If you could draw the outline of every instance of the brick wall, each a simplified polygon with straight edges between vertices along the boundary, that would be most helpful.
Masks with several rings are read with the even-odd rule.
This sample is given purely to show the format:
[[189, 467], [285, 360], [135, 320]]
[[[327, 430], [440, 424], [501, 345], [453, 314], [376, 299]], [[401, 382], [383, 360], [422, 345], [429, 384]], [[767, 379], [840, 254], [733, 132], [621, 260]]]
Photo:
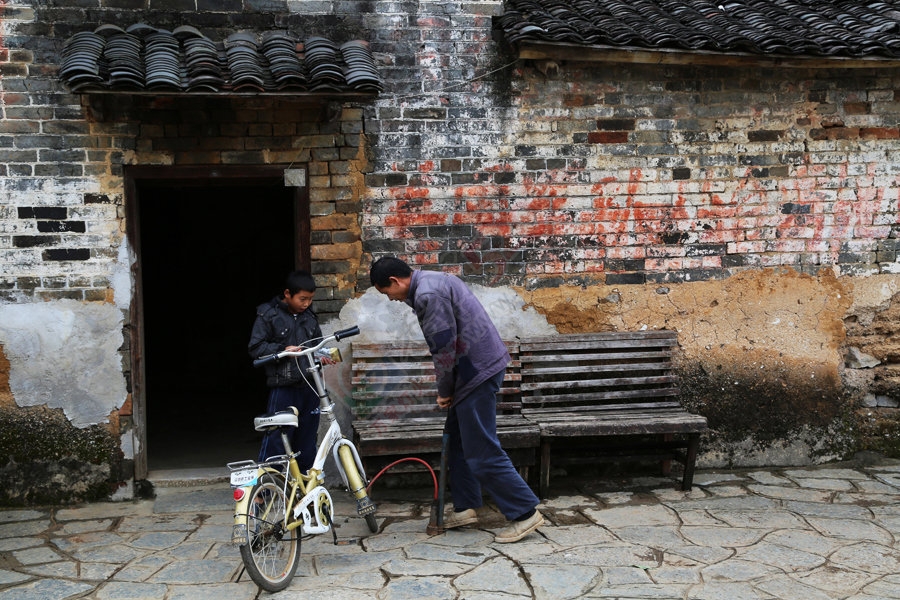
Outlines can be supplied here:
[[[726, 277], [742, 269], [789, 266], [810, 274], [825, 266], [834, 266], [843, 274], [897, 273], [899, 166], [893, 159], [900, 147], [900, 105], [896, 98], [900, 69], [782, 69], [565, 63], [554, 77], [545, 77], [532, 61], [524, 61], [477, 82], [444, 81], [468, 92], [426, 94], [410, 107], [382, 107], [378, 113], [375, 170], [366, 179], [377, 202], [367, 203], [363, 234], [368, 252], [399, 252], [418, 264], [440, 265], [479, 282], [535, 286], [556, 285], [565, 280], [581, 283], [631, 284], [693, 281]], [[483, 46], [482, 66], [467, 75], [487, 70], [492, 44]]]
[[[126, 246], [123, 165], [305, 164], [310, 178], [312, 265], [322, 289], [325, 318], [368, 287], [367, 260], [382, 253], [400, 254], [418, 265], [455, 272], [471, 283], [515, 287], [546, 315], [568, 310], [569, 328], [640, 327], [646, 313], [607, 299], [634, 296], [631, 306], [649, 306], [646, 297], [697, 297], [679, 283], [729, 281], [773, 267], [810, 276], [825, 266], [846, 277], [900, 274], [897, 258], [899, 114], [900, 69], [773, 69], [751, 64], [711, 67], [563, 62], [554, 66], [520, 60], [492, 35], [491, 18], [502, 12], [502, 2], [379, 2], [268, 0], [262, 2], [99, 1], [4, 4], [0, 46], [0, 302], [21, 304], [66, 299], [112, 302], [122, 248]], [[290, 98], [178, 99], [144, 96], [75, 96], [62, 89], [54, 77], [62, 44], [71, 33], [104, 22], [127, 24], [143, 20], [164, 27], [188, 22], [217, 36], [236, 30], [277, 28], [370, 40], [387, 86], [378, 100], [346, 103], [337, 113]], [[694, 315], [687, 300], [658, 309], [659, 322], [704, 331], [682, 342], [700, 371], [717, 358], [700, 355], [729, 323], [721, 290], [742, 296], [724, 287], [707, 288], [711, 314]], [[836, 373], [850, 282], [815, 281], [834, 303], [825, 340], [812, 339]], [[762, 339], [757, 351], [764, 358], [795, 347], [751, 330], [718, 351], [730, 356]], [[588, 307], [558, 306], [540, 291], [584, 289]], [[796, 288], [790, 278], [768, 273], [736, 284], [762, 289], [761, 280]], [[809, 363], [805, 345], [784, 372]], [[773, 377], [774, 397], [784, 380]]]
[[[358, 264], [360, 236], [366, 254], [398, 253], [419, 264], [440, 265], [477, 283], [552, 286], [564, 281], [622, 284], [721, 278], [742, 269], [789, 265], [807, 273], [832, 264], [847, 274], [897, 273], [897, 169], [889, 157], [898, 150], [897, 69], [779, 69], [565, 63], [554, 72], [520, 60], [492, 38], [491, 17], [501, 12], [501, 3], [277, 3], [266, 8], [217, 3], [191, 13], [191, 22], [214, 31], [281, 26], [324, 27], [370, 39], [388, 86], [380, 100], [347, 108], [340, 120], [324, 123], [287, 102], [239, 101], [197, 106], [172, 100], [96, 101], [92, 112], [58, 86], [53, 76], [62, 40], [88, 22], [147, 20], [162, 25], [184, 22], [171, 3], [151, 3], [148, 11], [60, 4], [36, 7], [8, 5], [3, 17], [8, 33], [2, 51], [4, 116], [0, 128], [4, 180], [0, 235], [5, 299], [72, 297], [91, 300], [108, 297], [105, 263], [115, 256], [122, 232], [121, 164], [270, 164], [308, 160], [313, 204], [313, 245], [317, 271], [339, 301], [365, 286], [365, 262]], [[187, 117], [209, 109], [215, 123], [203, 126]], [[361, 232], [355, 219], [364, 197]]]
[[219, 3], [185, 17], [172, 3], [154, 3], [160, 10], [109, 9], [62, 2], [52, 6], [7, 8], [4, 13], [5, 28], [17, 34], [1, 42], [4, 117], [0, 121], [0, 168], [5, 177], [0, 190], [0, 296], [6, 303], [67, 298], [89, 301], [111, 301], [113, 293], [109, 276], [125, 231], [123, 165], [304, 165], [309, 175], [312, 262], [320, 286], [318, 306], [324, 317], [336, 312], [355, 291], [355, 278], [361, 250], [358, 217], [366, 158], [361, 106], [353, 104], [287, 97], [182, 99], [147, 95], [71, 95], [54, 78], [64, 40], [76, 31], [107, 22], [128, 25], [142, 20], [166, 28], [189, 22], [218, 40], [239, 29], [270, 29], [286, 27], [339, 39], [362, 36], [360, 18], [341, 23], [289, 12], [283, 2], [280, 13], [251, 7], [245, 12], [240, 3]]

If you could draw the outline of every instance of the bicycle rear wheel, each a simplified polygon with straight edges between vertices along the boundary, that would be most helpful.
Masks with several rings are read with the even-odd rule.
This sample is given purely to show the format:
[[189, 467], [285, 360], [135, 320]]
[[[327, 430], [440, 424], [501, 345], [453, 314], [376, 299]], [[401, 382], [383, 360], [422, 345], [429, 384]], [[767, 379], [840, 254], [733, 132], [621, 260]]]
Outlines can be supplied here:
[[289, 585], [298, 567], [300, 554], [300, 527], [289, 531], [284, 529], [285, 516], [287, 509], [287, 501], [284, 491], [283, 479], [279, 476], [265, 473], [251, 491], [248, 513], [248, 540], [239, 547], [243, 562], [250, 577], [261, 589], [271, 592], [281, 591]]

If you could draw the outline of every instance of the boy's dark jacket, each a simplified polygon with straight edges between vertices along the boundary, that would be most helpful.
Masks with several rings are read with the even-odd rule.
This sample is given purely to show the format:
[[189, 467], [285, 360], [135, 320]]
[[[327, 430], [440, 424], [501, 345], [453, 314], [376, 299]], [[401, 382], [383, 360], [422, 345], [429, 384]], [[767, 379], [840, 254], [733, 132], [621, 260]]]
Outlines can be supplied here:
[[[295, 315], [290, 312], [279, 295], [271, 300], [258, 306], [256, 319], [252, 328], [248, 350], [252, 359], [283, 351], [287, 346], [304, 345], [307, 341], [323, 337], [315, 312], [310, 308]], [[305, 361], [288, 358], [265, 365], [266, 382], [269, 387], [281, 387], [304, 382], [301, 367], [306, 368]]]

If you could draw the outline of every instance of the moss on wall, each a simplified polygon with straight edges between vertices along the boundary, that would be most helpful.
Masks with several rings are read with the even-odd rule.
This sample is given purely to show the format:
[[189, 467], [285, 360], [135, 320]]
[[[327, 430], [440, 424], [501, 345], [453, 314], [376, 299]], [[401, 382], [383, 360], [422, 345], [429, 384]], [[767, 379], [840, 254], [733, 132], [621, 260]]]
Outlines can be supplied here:
[[82, 429], [72, 426], [62, 411], [40, 407], [15, 408], [0, 405], [0, 506], [67, 504], [78, 502], [107, 499], [118, 485], [121, 457], [118, 441], [108, 427], [98, 425]]

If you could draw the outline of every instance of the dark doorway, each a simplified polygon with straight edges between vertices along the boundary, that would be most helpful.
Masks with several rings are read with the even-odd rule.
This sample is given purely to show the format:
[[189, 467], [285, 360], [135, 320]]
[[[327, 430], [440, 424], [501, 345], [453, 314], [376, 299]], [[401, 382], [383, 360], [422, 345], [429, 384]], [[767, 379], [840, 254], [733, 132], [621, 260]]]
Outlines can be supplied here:
[[225, 462], [256, 458], [260, 437], [252, 428], [252, 417], [265, 411], [266, 390], [262, 373], [252, 367], [247, 351], [247, 344], [257, 305], [282, 292], [284, 276], [296, 267], [298, 231], [309, 231], [305, 225], [298, 228], [297, 189], [285, 187], [282, 179], [245, 181], [205, 179], [179, 180], [135, 180], [139, 248], [143, 377], [141, 388], [146, 418], [146, 459], [149, 472], [201, 468], [224, 469]]

